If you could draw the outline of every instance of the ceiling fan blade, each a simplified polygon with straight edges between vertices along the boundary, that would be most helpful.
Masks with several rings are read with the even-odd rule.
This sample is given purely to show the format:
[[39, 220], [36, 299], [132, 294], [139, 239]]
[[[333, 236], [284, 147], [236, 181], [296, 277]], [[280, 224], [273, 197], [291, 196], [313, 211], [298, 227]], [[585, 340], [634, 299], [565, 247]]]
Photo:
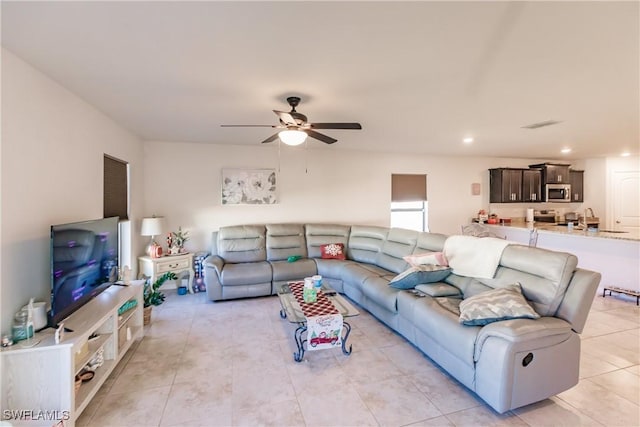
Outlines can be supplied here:
[[271, 125], [241, 125], [243, 124], [237, 125], [223, 125], [225, 124], [219, 126], [224, 127], [268, 127], [275, 128], [279, 126]]
[[313, 129], [353, 129], [358, 130], [362, 129], [361, 123], [311, 123], [310, 126]]
[[303, 131], [309, 135], [307, 136], [309, 136], [316, 139], [328, 144], [332, 144], [338, 141], [337, 140], [328, 136], [314, 131], [309, 129], [307, 129]]
[[263, 141], [261, 142], [264, 143], [269, 143], [274, 141], [278, 138], [279, 134], [280, 133], [275, 133]]
[[280, 120], [286, 124], [291, 125], [296, 125], [298, 124], [295, 119], [289, 112], [284, 112], [275, 110], [271, 110], [280, 118]]

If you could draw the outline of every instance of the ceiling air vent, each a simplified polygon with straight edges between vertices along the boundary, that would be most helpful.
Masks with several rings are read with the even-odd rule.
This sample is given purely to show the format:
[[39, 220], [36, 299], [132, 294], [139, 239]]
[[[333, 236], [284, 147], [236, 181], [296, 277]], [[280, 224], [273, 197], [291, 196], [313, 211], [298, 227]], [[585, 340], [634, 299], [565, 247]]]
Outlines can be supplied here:
[[536, 129], [561, 123], [561, 121], [551, 120], [546, 120], [548, 121], [544, 121], [531, 124], [523, 126], [520, 128], [529, 129]]

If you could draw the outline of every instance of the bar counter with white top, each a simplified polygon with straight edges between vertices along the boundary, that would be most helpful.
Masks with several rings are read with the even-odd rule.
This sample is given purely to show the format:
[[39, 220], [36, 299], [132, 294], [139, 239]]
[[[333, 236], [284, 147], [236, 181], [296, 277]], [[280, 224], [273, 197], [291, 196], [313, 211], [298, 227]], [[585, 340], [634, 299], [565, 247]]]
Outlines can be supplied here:
[[569, 227], [546, 223], [529, 224], [522, 222], [514, 222], [509, 225], [487, 225], [497, 234], [505, 237], [509, 240], [517, 243], [528, 244], [531, 230], [535, 227], [538, 231], [537, 247], [558, 251], [568, 252], [578, 256], [578, 267], [600, 272], [602, 276], [600, 289], [611, 286], [640, 291], [640, 232], [621, 233], [602, 231], [575, 230], [568, 230]]
[[[579, 236], [591, 238], [600, 238], [624, 240], [640, 241], [640, 232], [627, 232], [603, 230], [598, 229], [594, 230], [577, 229], [569, 230], [568, 226], [542, 223], [537, 223], [533, 225], [540, 232], [548, 232], [572, 235], [573, 236]], [[519, 224], [524, 228], [530, 228], [523, 224]]]

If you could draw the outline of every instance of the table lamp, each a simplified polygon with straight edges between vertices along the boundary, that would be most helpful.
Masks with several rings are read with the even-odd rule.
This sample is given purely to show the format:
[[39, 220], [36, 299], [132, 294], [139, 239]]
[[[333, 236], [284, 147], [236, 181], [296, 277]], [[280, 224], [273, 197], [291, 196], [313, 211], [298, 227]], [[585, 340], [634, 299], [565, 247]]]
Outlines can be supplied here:
[[146, 236], [151, 236], [149, 244], [146, 248], [146, 252], [150, 257], [155, 258], [162, 256], [162, 247], [154, 241], [154, 237], [157, 235], [162, 235], [164, 232], [164, 217], [156, 217], [154, 216], [150, 218], [143, 218], [141, 228], [141, 235]]

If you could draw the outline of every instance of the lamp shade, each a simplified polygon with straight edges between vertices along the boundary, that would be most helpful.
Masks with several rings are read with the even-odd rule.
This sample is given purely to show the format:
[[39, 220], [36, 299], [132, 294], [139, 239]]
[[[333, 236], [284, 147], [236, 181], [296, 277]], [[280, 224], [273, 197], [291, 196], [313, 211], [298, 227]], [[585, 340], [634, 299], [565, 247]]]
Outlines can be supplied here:
[[164, 224], [164, 217], [152, 217], [150, 218], [143, 218], [141, 228], [141, 235], [146, 236], [155, 236], [163, 234], [165, 229]]
[[307, 133], [299, 130], [285, 130], [278, 133], [278, 135], [281, 141], [286, 144], [292, 146], [300, 145], [305, 141], [307, 137]]

